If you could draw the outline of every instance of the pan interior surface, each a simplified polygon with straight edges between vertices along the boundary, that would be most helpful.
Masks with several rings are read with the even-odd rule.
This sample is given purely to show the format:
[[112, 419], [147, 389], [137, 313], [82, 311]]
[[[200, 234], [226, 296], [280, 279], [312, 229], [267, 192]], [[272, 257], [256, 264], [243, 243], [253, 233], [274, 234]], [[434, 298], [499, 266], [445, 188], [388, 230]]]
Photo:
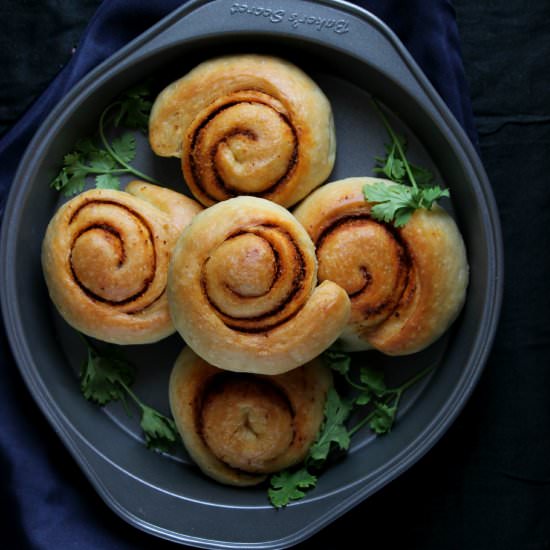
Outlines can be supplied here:
[[[240, 535], [228, 524], [240, 515], [254, 512], [258, 526], [241, 545], [262, 543], [280, 547], [291, 544], [327, 523], [404, 471], [435, 443], [459, 412], [480, 372], [494, 325], [498, 299], [494, 234], [497, 222], [488, 215], [484, 189], [464, 154], [451, 144], [452, 132], [434, 122], [434, 118], [399, 83], [399, 74], [373, 68], [367, 60], [354, 57], [326, 39], [317, 41], [280, 33], [258, 34], [245, 30], [181, 41], [138, 55], [121, 66], [109, 67], [69, 102], [64, 102], [61, 116], [49, 120], [24, 157], [5, 216], [2, 254], [4, 315], [15, 357], [35, 399], [107, 504], [133, 524], [165, 538], [211, 548], [236, 544]], [[78, 375], [86, 352], [76, 332], [65, 324], [50, 302], [41, 273], [40, 248], [47, 223], [63, 200], [49, 185], [64, 157], [78, 139], [93, 134], [100, 113], [119, 92], [148, 79], [156, 92], [202, 61], [218, 55], [243, 52], [274, 54], [293, 62], [313, 77], [327, 95], [333, 107], [337, 139], [337, 160], [329, 181], [355, 176], [372, 175], [376, 156], [383, 156], [387, 135], [369, 100], [373, 93], [387, 108], [393, 126], [408, 138], [411, 161], [434, 171], [437, 180], [451, 188], [451, 200], [443, 203], [456, 219], [466, 244], [472, 274], [466, 306], [448, 334], [429, 349], [409, 357], [389, 358], [372, 351], [353, 355], [354, 364], [381, 366], [392, 386], [431, 364], [436, 367], [433, 374], [404, 395], [396, 426], [389, 435], [377, 438], [366, 428], [355, 436], [348, 456], [332, 464], [306, 498], [277, 515], [267, 501], [265, 486], [245, 490], [222, 486], [204, 477], [181, 449], [163, 455], [145, 449], [137, 416], [129, 416], [119, 402], [100, 408], [86, 401], [80, 393]], [[127, 347], [124, 354], [139, 367], [134, 389], [143, 401], [168, 415], [167, 381], [173, 364], [184, 343], [175, 335], [157, 344]], [[174, 189], [188, 194], [177, 159], [159, 159], [150, 150], [145, 136], [136, 134], [138, 150], [135, 166]], [[197, 533], [204, 533], [195, 539], [180, 526], [181, 509], [190, 511]], [[222, 508], [229, 519], [216, 525], [206, 519]], [[149, 506], [138, 509], [130, 496], [136, 490], [138, 503], [148, 498]], [[150, 511], [155, 507], [167, 513]]]

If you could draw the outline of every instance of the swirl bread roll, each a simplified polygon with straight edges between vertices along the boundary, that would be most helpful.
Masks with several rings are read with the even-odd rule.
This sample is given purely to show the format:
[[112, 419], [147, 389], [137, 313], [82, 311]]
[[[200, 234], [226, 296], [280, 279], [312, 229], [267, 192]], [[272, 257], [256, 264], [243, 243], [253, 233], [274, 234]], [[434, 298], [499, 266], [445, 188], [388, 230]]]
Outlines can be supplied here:
[[194, 196], [205, 206], [239, 195], [263, 197], [285, 206], [293, 205], [328, 178], [333, 167], [335, 156], [335, 133], [330, 103], [317, 84], [295, 65], [278, 58], [262, 55], [229, 55], [204, 62], [162, 91], [154, 102], [149, 123], [149, 138], [152, 149], [157, 155], [180, 157], [185, 180]]
[[416, 210], [407, 224], [401, 228], [375, 220], [370, 215], [371, 204], [365, 201], [363, 187], [381, 179], [378, 178], [350, 178], [327, 184], [310, 195], [293, 213], [305, 227], [315, 244], [319, 263], [319, 279], [334, 281], [348, 292], [352, 305], [349, 324], [341, 336], [342, 346], [349, 351], [362, 350], [374, 348], [388, 355], [404, 355], [423, 350], [441, 336], [456, 318], [464, 303], [469, 274], [464, 242], [454, 221], [443, 209], [436, 205], [430, 210]]
[[188, 453], [205, 474], [224, 484], [246, 486], [258, 484], [270, 473], [279, 471], [302, 461], [315, 440], [323, 420], [326, 395], [333, 382], [330, 370], [317, 359], [287, 373], [271, 376], [237, 373], [221, 370], [207, 363], [187, 347], [180, 354], [171, 373], [169, 384], [169, 396], [172, 415]]
[[268, 374], [279, 374], [302, 365], [317, 356], [337, 339], [348, 320], [351, 307], [346, 292], [330, 280], [317, 287], [317, 266], [313, 244], [304, 229], [286, 209], [265, 199], [253, 197], [238, 197], [214, 205], [197, 215], [182, 234], [175, 248], [169, 271], [168, 288], [170, 308], [176, 329], [191, 348], [208, 362], [222, 369]]
[[42, 266], [50, 297], [61, 315], [72, 327], [87, 335], [107, 342], [119, 344], [141, 344], [155, 342], [175, 332], [170, 315], [165, 291], [169, 260], [177, 239], [183, 229], [202, 208], [197, 202], [176, 192], [135, 180], [128, 185], [126, 191], [95, 189], [84, 192], [64, 204], [55, 214], [48, 226], [42, 247]]

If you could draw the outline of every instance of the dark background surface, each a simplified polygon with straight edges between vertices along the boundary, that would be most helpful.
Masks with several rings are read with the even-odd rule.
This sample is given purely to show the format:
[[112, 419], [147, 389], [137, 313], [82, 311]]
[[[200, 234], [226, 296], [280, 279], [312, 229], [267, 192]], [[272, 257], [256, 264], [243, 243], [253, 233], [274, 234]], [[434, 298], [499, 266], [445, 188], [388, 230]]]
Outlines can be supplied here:
[[[401, 477], [299, 547], [320, 548], [329, 540], [348, 546], [351, 538], [361, 539], [360, 547], [384, 544], [385, 548], [483, 550], [487, 549], [534, 550], [550, 549], [550, 270], [550, 214], [550, 2], [546, 0], [454, 0], [479, 141], [479, 150], [494, 190], [503, 226], [506, 277], [502, 314], [492, 354], [474, 394], [453, 426], [428, 454]], [[22, 1], [0, 1], [0, 132], [6, 132], [69, 60], [83, 30], [100, 2], [96, 0]], [[44, 420], [38, 420], [51, 439], [52, 460], [64, 460], [67, 477], [79, 486], [82, 497], [77, 513], [88, 512], [107, 530], [119, 530], [126, 543], [138, 547], [176, 547], [130, 528], [101, 502]], [[7, 493], [0, 488], [2, 510], [0, 525], [20, 543], [25, 540], [17, 503], [8, 501]], [[21, 381], [21, 400], [34, 423], [40, 416]], [[81, 548], [76, 531], [73, 548]], [[61, 496], [52, 493], [52, 504]], [[33, 521], [41, 521], [38, 510]], [[97, 548], [103, 547], [98, 536]]]

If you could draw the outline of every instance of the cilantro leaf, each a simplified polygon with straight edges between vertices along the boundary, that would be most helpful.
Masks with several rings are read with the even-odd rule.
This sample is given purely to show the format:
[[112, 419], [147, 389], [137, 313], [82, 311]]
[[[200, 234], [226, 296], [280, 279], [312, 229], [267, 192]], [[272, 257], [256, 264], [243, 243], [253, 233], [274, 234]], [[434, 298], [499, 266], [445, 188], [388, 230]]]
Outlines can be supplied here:
[[84, 188], [85, 184], [85, 180], [84, 176], [75, 174], [70, 175], [65, 170], [61, 176], [61, 183], [58, 184], [55, 179], [52, 184], [56, 189], [63, 190], [63, 195], [67, 197], [75, 195], [81, 192]]
[[391, 140], [390, 144], [385, 145], [386, 157], [375, 157], [376, 163], [373, 172], [384, 176], [394, 183], [386, 185], [382, 182], [377, 182], [373, 185], [365, 185], [364, 192], [366, 200], [372, 203], [371, 214], [374, 219], [388, 223], [392, 222], [397, 227], [403, 227], [410, 219], [415, 210], [422, 208], [430, 210], [434, 202], [440, 198], [449, 196], [449, 191], [437, 186], [431, 186], [434, 176], [428, 169], [410, 163], [406, 157], [407, 145], [406, 138], [396, 133], [393, 129], [379, 104], [372, 97], [372, 102], [383, 123]]
[[103, 406], [112, 401], [120, 400], [124, 401], [125, 397], [124, 385], [132, 384], [135, 374], [133, 366], [123, 360], [103, 355], [99, 355], [95, 349], [88, 345], [88, 350], [87, 359], [84, 363], [81, 372], [81, 390], [85, 398], [98, 404]]
[[403, 208], [396, 211], [394, 221], [394, 225], [399, 228], [405, 226], [410, 219], [414, 211], [414, 208]]
[[449, 191], [438, 186], [427, 188], [415, 188], [396, 183], [386, 183], [381, 181], [370, 184], [365, 184], [363, 191], [366, 200], [374, 204], [371, 209], [371, 215], [376, 219], [388, 223], [392, 221], [396, 227], [402, 227], [408, 222], [414, 211], [420, 208], [431, 209], [434, 202], [440, 198], [449, 196]]
[[402, 149], [406, 151], [406, 139], [402, 136], [395, 134], [396, 142], [385, 146], [386, 153], [386, 157], [376, 157], [377, 164], [374, 170], [375, 173], [379, 173], [385, 175], [389, 179], [398, 183], [402, 183], [406, 175], [406, 170], [404, 162], [399, 157], [398, 145], [397, 142], [401, 145]]
[[390, 406], [384, 403], [376, 403], [375, 408], [369, 422], [369, 426], [373, 431], [379, 435], [387, 433], [390, 431], [393, 425], [397, 411], [397, 406], [395, 405]]
[[371, 391], [377, 396], [380, 397], [386, 393], [387, 389], [384, 379], [384, 374], [382, 370], [371, 368], [373, 367], [362, 367], [360, 370], [360, 381]]
[[64, 196], [72, 196], [82, 191], [85, 185], [85, 179], [89, 172], [89, 168], [84, 164], [86, 157], [78, 153], [76, 150], [65, 155], [63, 162], [63, 166], [59, 174], [51, 183], [51, 187], [59, 191], [63, 191]]
[[347, 374], [349, 372], [351, 361], [350, 355], [340, 352], [328, 349], [322, 355], [325, 364], [331, 369], [343, 375]]
[[[419, 372], [397, 387], [387, 387], [383, 371], [372, 367], [364, 366], [359, 369], [359, 383], [352, 379], [353, 371], [350, 355], [333, 348], [326, 351], [323, 355], [325, 362], [348, 383], [355, 392], [355, 397], [344, 401], [333, 387], [328, 391], [324, 411], [324, 420], [316, 440], [311, 447], [300, 469], [288, 469], [271, 476], [271, 486], [268, 490], [268, 495], [272, 505], [278, 508], [285, 506], [291, 501], [305, 497], [303, 490], [315, 485], [321, 470], [332, 452], [338, 450], [347, 451], [354, 434], [367, 425], [377, 436], [389, 433], [394, 424], [402, 394], [433, 370], [432, 365]], [[350, 429], [345, 425], [352, 411], [366, 406], [368, 413]]]
[[112, 170], [115, 164], [111, 157], [104, 151], [99, 150], [92, 140], [80, 140], [75, 147], [75, 150], [65, 155], [63, 161], [63, 166], [59, 173], [50, 184], [52, 188], [62, 192], [64, 196], [68, 197], [76, 194], [82, 192], [85, 186], [87, 176]]
[[87, 359], [82, 366], [81, 375], [81, 390], [85, 398], [102, 406], [113, 401], [121, 401], [127, 409], [127, 398], [130, 397], [141, 412], [140, 426], [144, 434], [146, 446], [150, 449], [165, 451], [178, 440], [178, 432], [174, 421], [142, 402], [130, 388], [134, 381], [135, 375], [135, 367], [121, 356], [116, 347], [110, 345], [100, 352], [91, 344], [87, 338], [81, 335], [87, 347]]
[[76, 158], [80, 158], [80, 154], [85, 156], [89, 155], [97, 150], [97, 145], [92, 138], [84, 138], [78, 140], [75, 146], [75, 150]]
[[174, 421], [148, 406], [141, 404], [142, 414], [140, 425], [144, 433], [146, 444], [148, 448], [153, 448], [162, 451], [167, 451], [173, 443], [177, 442], [177, 429]]
[[104, 109], [98, 122], [98, 135], [94, 138], [85, 138], [77, 141], [73, 151], [65, 155], [60, 171], [50, 184], [52, 188], [62, 192], [66, 196], [72, 196], [84, 190], [88, 176], [94, 176], [96, 187], [103, 189], [120, 189], [119, 175], [131, 174], [141, 179], [158, 184], [155, 179], [141, 172], [129, 164], [134, 160], [136, 153], [136, 138], [131, 132], [126, 132], [110, 141], [107, 138], [107, 125], [111, 121], [116, 129], [120, 126], [135, 130], [146, 130], [152, 102], [147, 99], [149, 92], [146, 86], [141, 85], [128, 90]]
[[431, 209], [433, 203], [443, 197], [450, 197], [449, 189], [443, 189], [438, 186], [422, 189], [422, 194], [418, 198], [418, 202], [422, 208]]
[[350, 443], [350, 439], [348, 431], [344, 424], [348, 417], [352, 408], [351, 403], [342, 400], [334, 388], [328, 390], [324, 413], [324, 421], [317, 439], [310, 448], [309, 457], [312, 461], [317, 462], [326, 460], [333, 445], [342, 450], [347, 450]]
[[107, 173], [105, 174], [101, 174], [95, 177], [96, 187], [99, 189], [113, 189], [117, 190], [120, 189], [120, 179], [116, 176], [112, 174]]
[[354, 405], [364, 406], [368, 404], [372, 401], [372, 393], [369, 391], [363, 391], [356, 396], [354, 400]]
[[65, 155], [64, 160], [64, 166], [68, 169], [73, 173], [75, 173], [83, 168], [80, 165], [80, 156], [77, 152], [73, 152]]
[[129, 132], [123, 133], [123, 135], [116, 139], [114, 139], [111, 145], [113, 150], [117, 155], [121, 159], [125, 162], [130, 162], [134, 159], [136, 152], [136, 138]]
[[409, 187], [399, 184], [387, 184], [383, 182], [376, 182], [372, 184], [366, 184], [362, 190], [367, 201], [375, 203], [371, 209], [371, 214], [374, 218], [387, 223], [392, 222], [399, 211], [403, 215], [407, 212], [414, 210], [414, 204], [412, 195], [413, 189]]
[[148, 128], [148, 122], [152, 103], [148, 98], [150, 94], [148, 87], [143, 83], [128, 90], [121, 96], [120, 103], [120, 108], [115, 118], [114, 124], [116, 128], [121, 125], [131, 129], [139, 130], [145, 133]]
[[307, 468], [304, 467], [293, 472], [286, 470], [272, 476], [270, 481], [271, 485], [268, 491], [268, 495], [271, 503], [278, 509], [287, 505], [293, 500], [297, 500], [305, 497], [305, 492], [301, 490], [314, 487], [317, 482], [317, 477], [309, 472]]
[[100, 149], [95, 150], [90, 152], [86, 157], [86, 162], [91, 173], [98, 172], [103, 172], [107, 173], [111, 171], [116, 168], [116, 162], [113, 158], [107, 151]]

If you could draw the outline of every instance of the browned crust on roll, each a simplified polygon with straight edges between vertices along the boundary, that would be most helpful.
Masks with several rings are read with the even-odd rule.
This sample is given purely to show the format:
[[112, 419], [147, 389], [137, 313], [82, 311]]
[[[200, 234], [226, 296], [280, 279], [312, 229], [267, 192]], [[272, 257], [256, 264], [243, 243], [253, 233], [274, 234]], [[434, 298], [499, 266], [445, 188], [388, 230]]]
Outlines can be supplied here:
[[376, 349], [388, 355], [404, 355], [422, 350], [439, 338], [455, 320], [464, 303], [468, 281], [468, 266], [464, 243], [456, 224], [449, 214], [435, 204], [431, 210], [418, 209], [402, 229], [374, 220], [370, 214], [371, 204], [364, 199], [363, 186], [384, 180], [377, 178], [349, 178], [327, 184], [313, 193], [294, 210], [295, 216], [304, 226], [316, 245], [319, 268], [319, 278], [331, 280], [344, 287], [350, 296], [352, 311], [349, 324], [340, 339], [347, 350]]
[[61, 315], [71, 326], [89, 336], [108, 342], [120, 344], [137, 344], [155, 342], [174, 332], [167, 301], [166, 285], [169, 260], [179, 234], [195, 213], [203, 209], [196, 202], [175, 192], [136, 180], [128, 185], [127, 191], [93, 189], [80, 194], [63, 205], [49, 223], [42, 246], [42, 261], [43, 271], [51, 299]]
[[194, 196], [205, 206], [233, 197], [243, 195], [262, 197], [286, 206], [296, 203], [329, 177], [335, 158], [335, 131], [330, 103], [318, 85], [298, 67], [282, 59], [266, 55], [244, 54], [224, 56], [205, 61], [162, 91], [153, 105], [149, 125], [149, 138], [152, 149], [157, 155], [180, 157], [185, 180]]
[[[298, 131], [283, 106], [269, 96], [255, 90], [242, 90], [217, 101], [198, 116], [186, 133], [182, 156], [182, 168], [186, 182], [195, 196], [205, 205], [210, 205], [222, 200], [243, 194], [243, 189], [229, 180], [225, 180], [217, 165], [218, 151], [232, 140], [247, 141], [251, 148], [255, 147], [260, 139], [265, 139], [260, 133], [247, 126], [245, 117], [254, 115], [260, 109], [272, 113], [279, 126], [288, 133], [289, 148], [284, 168], [278, 172], [262, 173], [263, 185], [257, 189], [246, 189], [245, 194], [274, 200], [288, 192], [283, 188], [292, 186], [295, 179], [301, 153]], [[215, 141], [201, 138], [209, 132], [214, 121], [226, 112], [233, 110], [242, 105], [246, 106], [241, 108], [239, 119], [230, 126], [222, 128]], [[203, 146], [203, 141], [207, 141], [209, 146]], [[255, 170], [255, 166], [251, 162], [251, 168]], [[257, 179], [259, 174], [251, 174]]]
[[306, 232], [287, 210], [267, 200], [251, 197], [237, 197], [210, 207], [197, 216], [178, 241], [170, 267], [168, 288], [171, 312], [178, 332], [191, 348], [211, 364], [229, 370], [250, 371], [262, 374], [279, 374], [304, 364], [322, 352], [335, 341], [346, 324], [349, 314], [349, 300], [345, 292], [335, 284], [328, 281], [317, 287], [317, 268], [314, 247]]
[[[285, 374], [274, 376], [265, 376], [227, 372], [210, 365], [186, 347], [178, 357], [170, 378], [169, 391], [171, 411], [188, 453], [205, 474], [225, 484], [241, 486], [255, 485], [264, 480], [267, 474], [289, 467], [302, 461], [316, 437], [323, 419], [324, 405], [328, 390], [332, 384], [331, 372], [317, 360]], [[205, 401], [220, 400], [221, 414], [213, 437], [219, 438], [213, 445], [213, 450], [203, 432]], [[273, 426], [271, 422], [276, 412], [273, 407], [282, 409], [285, 416], [285, 426]], [[257, 385], [261, 400], [247, 400], [247, 386]], [[224, 461], [225, 455], [219, 449], [238, 457], [240, 467], [236, 467]], [[236, 393], [235, 398], [224, 394], [226, 390], [230, 394]], [[268, 403], [270, 398], [276, 403]], [[243, 440], [246, 450], [242, 450]]]

